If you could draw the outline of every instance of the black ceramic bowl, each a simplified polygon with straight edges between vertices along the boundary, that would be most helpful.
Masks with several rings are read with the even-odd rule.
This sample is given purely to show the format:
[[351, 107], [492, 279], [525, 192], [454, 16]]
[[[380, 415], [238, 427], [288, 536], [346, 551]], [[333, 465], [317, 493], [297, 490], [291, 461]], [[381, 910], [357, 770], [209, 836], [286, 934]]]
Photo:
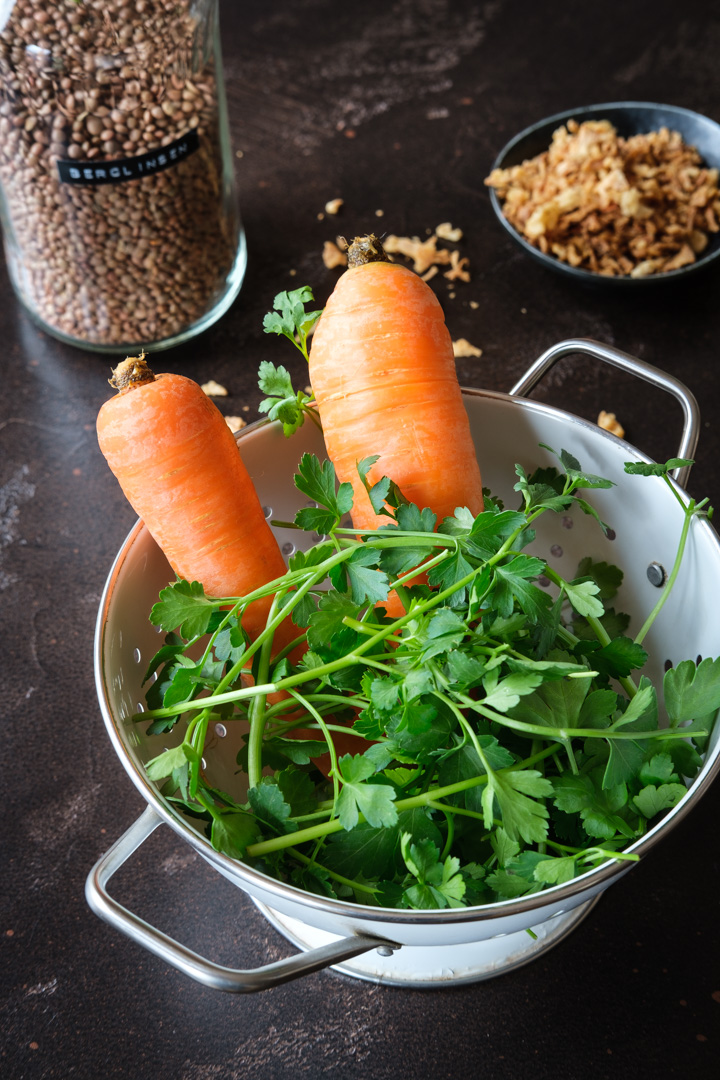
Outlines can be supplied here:
[[[679, 132], [685, 142], [697, 149], [707, 166], [720, 168], [720, 125], [706, 117], [686, 109], [668, 105], [638, 102], [618, 102], [580, 107], [556, 114], [529, 127], [514, 137], [501, 151], [492, 168], [511, 168], [546, 151], [551, 144], [553, 132], [562, 125], [573, 119], [580, 123], [586, 120], [608, 120], [623, 138], [665, 127]], [[613, 277], [571, 266], [552, 255], [545, 254], [528, 242], [504, 217], [501, 201], [492, 187], [490, 193], [491, 204], [498, 219], [516, 243], [541, 264], [579, 282], [623, 289], [646, 288], [684, 279], [714, 263], [720, 256], [720, 233], [710, 234], [708, 245], [693, 263], [679, 269], [637, 278], [626, 276]]]

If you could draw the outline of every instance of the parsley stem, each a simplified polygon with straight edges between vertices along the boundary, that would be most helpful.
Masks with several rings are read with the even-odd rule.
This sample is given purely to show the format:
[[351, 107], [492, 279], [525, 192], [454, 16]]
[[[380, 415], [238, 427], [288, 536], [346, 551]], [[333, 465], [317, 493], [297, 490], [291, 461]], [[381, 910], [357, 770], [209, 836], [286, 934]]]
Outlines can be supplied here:
[[[249, 788], [256, 787], [260, 782], [262, 774], [262, 747], [265, 722], [266, 694], [259, 694], [252, 701], [249, 711], [250, 729], [248, 745], [248, 782]], [[267, 680], [271, 658], [273, 635], [269, 634], [263, 643], [260, 654], [258, 669], [258, 679], [260, 683]], [[277, 601], [277, 597], [271, 606], [268, 622], [271, 625]]]
[[336, 805], [339, 794], [339, 773], [337, 755], [333, 741], [325, 721], [312, 703], [297, 691], [291, 690], [290, 694], [296, 700], [312, 715], [324, 735], [331, 761], [330, 775], [333, 783], [333, 803], [331, 816], [335, 817]]
[[[247, 665], [247, 661], [258, 649], [263, 647], [269, 636], [271, 641], [275, 631], [296, 604], [321, 580], [325, 577], [330, 568], [348, 558], [353, 553], [349, 550], [336, 553], [317, 567], [313, 567], [314, 572], [301, 586], [292, 592], [292, 602], [278, 610], [279, 597], [288, 594], [287, 579], [277, 579], [274, 600], [266, 627], [243, 653], [215, 689], [211, 696], [217, 699], [221, 696], [227, 687], [233, 683]], [[280, 593], [280, 582], [285, 582]]]
[[[548, 726], [528, 723], [511, 718], [485, 706], [480, 702], [458, 693], [458, 697], [466, 707], [492, 721], [526, 734], [555, 740], [565, 745], [566, 741], [573, 738], [629, 739], [638, 741], [644, 738], [657, 738], [662, 739], [684, 734], [681, 729], [676, 733], [668, 729], [657, 729], [650, 731], [613, 731], [608, 729], [564, 728], [555, 728]], [[693, 730], [693, 736], [701, 733]]]
[[656, 604], [633, 641], [637, 644], [641, 644], [666, 601], [672, 589], [679, 572], [685, 548], [691, 521], [695, 513], [695, 501], [691, 499], [687, 507], [684, 507], [685, 515], [674, 564], [663, 590]]
[[331, 878], [341, 884], [359, 892], [366, 893], [373, 896], [378, 892], [378, 887], [367, 885], [345, 877], [333, 871], [300, 852], [296, 850], [292, 850], [288, 853], [294, 858], [306, 865], [316, 867]]
[[[446, 816], [451, 815], [457, 815], [472, 818], [477, 820], [484, 821], [484, 815], [478, 812], [468, 810], [464, 808], [442, 802], [438, 800], [432, 800], [427, 803], [429, 808], [443, 812]], [[444, 851], [440, 861], [442, 861], [448, 852]], [[487, 839], [490, 834], [487, 834], [479, 839]]]
[[[247, 847], [247, 855], [252, 858], [289, 847], [293, 847], [342, 830], [342, 826], [337, 818], [329, 822], [252, 844]], [[486, 783], [489, 779], [485, 773], [452, 784], [434, 788], [420, 794], [396, 801], [394, 805], [398, 812], [425, 807], [434, 800], [441, 800], [446, 797]], [[550, 754], [552, 748], [547, 748], [540, 753], [499, 771], [500, 774], [521, 769]], [[359, 814], [359, 822], [365, 822], [364, 816]]]
[[[330, 822], [251, 844], [246, 849], [248, 856], [255, 857], [289, 847], [293, 847], [342, 830], [342, 826], [338, 818]], [[398, 812], [427, 806], [428, 802], [435, 798], [442, 798], [487, 782], [487, 776], [484, 774], [431, 790], [425, 793], [396, 801], [394, 805]], [[359, 813], [358, 822], [365, 822], [364, 816]]]
[[582, 848], [563, 845], [555, 841], [547, 840], [547, 845], [558, 851], [574, 855], [584, 862], [590, 862], [597, 859], [612, 859], [632, 861], [639, 861], [640, 857], [637, 853], [619, 851], [598, 847]]
[[[493, 556], [448, 587], [413, 606], [410, 611], [385, 627], [380, 627], [377, 632], [355, 647], [352, 653], [309, 670], [281, 679], [277, 683], [243, 688], [224, 694], [224, 688], [237, 678], [246, 662], [246, 658], [260, 647], [268, 634], [274, 631], [293, 605], [327, 574], [329, 569], [350, 557], [356, 545], [345, 548], [314, 568], [315, 572], [293, 595], [293, 604], [283, 608], [237, 662], [212, 693], [213, 704], [221, 704], [260, 694], [264, 694], [287, 690], [304, 683], [333, 673], [356, 663], [376, 646], [420, 615], [441, 605], [454, 594], [471, 583], [484, 568], [494, 566], [504, 558], [518, 536], [528, 525], [524, 524], [513, 532]], [[144, 719], [153, 719], [177, 714], [178, 708], [158, 709], [143, 713]], [[185, 702], [182, 710], [204, 707], [205, 698], [201, 703]], [[256, 592], [266, 595], [273, 590], [269, 586]], [[274, 585], [278, 590], [281, 580], [287, 590], [287, 579], [279, 579]], [[528, 517], [529, 523], [543, 511], [537, 511]]]

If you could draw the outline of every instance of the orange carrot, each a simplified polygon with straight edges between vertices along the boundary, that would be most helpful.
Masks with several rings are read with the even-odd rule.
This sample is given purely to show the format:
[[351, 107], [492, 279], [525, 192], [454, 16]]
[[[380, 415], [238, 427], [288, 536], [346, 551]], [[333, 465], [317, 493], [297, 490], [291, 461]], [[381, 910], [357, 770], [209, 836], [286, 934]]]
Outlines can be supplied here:
[[348, 270], [340, 277], [314, 331], [309, 359], [311, 380], [323, 426], [326, 448], [340, 481], [351, 482], [354, 492], [353, 524], [359, 528], [375, 528], [383, 522], [375, 514], [356, 470], [356, 462], [371, 455], [381, 455], [368, 477], [372, 483], [387, 474], [410, 501], [431, 509], [439, 518], [453, 515], [457, 506], [467, 506], [475, 516], [483, 509], [481, 475], [458, 382], [452, 345], [439, 302], [427, 284], [411, 270], [388, 261], [376, 237], [357, 238], [349, 249]]
[[[100, 448], [125, 495], [180, 577], [201, 582], [207, 594], [215, 598], [246, 595], [287, 572], [277, 541], [268, 523], [234, 438], [221, 413], [196, 382], [177, 374], [154, 375], [142, 357], [125, 360], [116, 370], [110, 383], [120, 392], [101, 407], [96, 424]], [[243, 624], [252, 639], [265, 627], [272, 598], [254, 601], [243, 615]], [[283, 646], [299, 633], [287, 619], [275, 635], [275, 650]]]

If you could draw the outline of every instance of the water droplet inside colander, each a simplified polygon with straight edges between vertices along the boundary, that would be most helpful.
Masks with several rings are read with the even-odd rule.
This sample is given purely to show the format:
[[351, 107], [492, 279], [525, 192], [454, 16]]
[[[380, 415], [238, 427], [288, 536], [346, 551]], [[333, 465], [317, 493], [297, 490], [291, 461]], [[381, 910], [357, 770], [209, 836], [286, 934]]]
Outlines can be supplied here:
[[268, 506], [263, 506], [263, 513], [266, 520], [271, 518], [273, 513], [273, 508]]
[[227, 735], [227, 730], [224, 724], [220, 723], [216, 723], [214, 730], [218, 737], [222, 738]]

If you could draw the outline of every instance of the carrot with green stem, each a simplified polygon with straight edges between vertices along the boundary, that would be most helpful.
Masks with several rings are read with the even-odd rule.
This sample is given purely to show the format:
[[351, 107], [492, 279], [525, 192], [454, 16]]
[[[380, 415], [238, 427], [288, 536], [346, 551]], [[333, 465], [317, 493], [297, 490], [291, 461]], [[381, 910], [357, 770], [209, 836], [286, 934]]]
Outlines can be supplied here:
[[[142, 356], [127, 359], [116, 368], [110, 383], [119, 392], [101, 407], [96, 423], [100, 448], [130, 504], [143, 521], [179, 577], [201, 582], [208, 595], [217, 598], [245, 596], [286, 573], [286, 566], [276, 538], [266, 520], [258, 496], [229, 427], [217, 407], [193, 380], [177, 374], [154, 374]], [[243, 626], [252, 640], [264, 630], [273, 600], [270, 596], [250, 602], [242, 616]], [[283, 649], [298, 633], [288, 618], [276, 631], [273, 650]]]
[[430, 508], [440, 520], [466, 505], [475, 516], [483, 510], [481, 475], [458, 380], [450, 335], [445, 324], [442, 309], [432, 290], [416, 273], [401, 265], [389, 262], [379, 241], [373, 235], [356, 239], [349, 247], [348, 269], [339, 279], [315, 328], [309, 355], [310, 377], [322, 424], [327, 451], [340, 481], [352, 483], [354, 495], [352, 521], [357, 528], [376, 528], [379, 522], [357, 470], [357, 463], [372, 454], [380, 457], [367, 476], [370, 485], [388, 475], [411, 503]]

